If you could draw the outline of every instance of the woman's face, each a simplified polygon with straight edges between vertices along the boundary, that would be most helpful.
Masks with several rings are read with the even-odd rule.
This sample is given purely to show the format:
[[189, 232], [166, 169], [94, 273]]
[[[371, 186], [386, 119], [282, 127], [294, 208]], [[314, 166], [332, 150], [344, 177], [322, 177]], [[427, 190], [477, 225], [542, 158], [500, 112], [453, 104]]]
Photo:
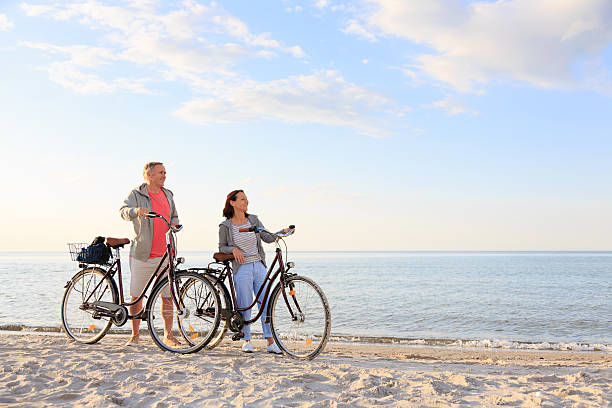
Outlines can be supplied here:
[[231, 205], [235, 208], [234, 209], [242, 212], [246, 212], [248, 209], [248, 200], [244, 192], [239, 192], [236, 197], [236, 198], [235, 202], [230, 200]]

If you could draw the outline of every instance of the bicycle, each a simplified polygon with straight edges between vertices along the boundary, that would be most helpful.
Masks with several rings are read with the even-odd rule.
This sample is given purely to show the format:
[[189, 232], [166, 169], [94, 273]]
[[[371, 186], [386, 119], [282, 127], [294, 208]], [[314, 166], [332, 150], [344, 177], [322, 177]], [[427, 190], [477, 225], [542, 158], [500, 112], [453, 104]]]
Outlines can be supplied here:
[[[275, 257], [268, 270], [264, 282], [251, 304], [243, 308], [237, 307], [236, 296], [230, 263], [234, 258], [233, 254], [217, 253], [213, 255], [215, 261], [208, 264], [207, 268], [188, 268], [189, 271], [201, 273], [209, 279], [218, 291], [222, 303], [220, 327], [206, 348], [215, 348], [223, 339], [228, 329], [234, 332], [232, 340], [236, 341], [242, 338], [241, 329], [247, 324], [251, 324], [259, 319], [263, 311], [262, 306], [254, 318], [245, 321], [239, 312], [252, 309], [265, 288], [261, 304], [267, 307], [266, 323], [270, 323], [273, 339], [286, 356], [297, 359], [312, 360], [323, 351], [331, 331], [331, 314], [327, 299], [323, 291], [312, 279], [289, 272], [296, 265], [292, 262], [283, 263], [281, 241], [285, 247], [285, 256], [287, 256], [287, 247], [284, 239], [295, 232], [295, 226], [291, 225], [289, 232], [272, 234], [267, 230], [254, 227], [239, 229], [240, 232], [268, 233], [276, 236]], [[270, 293], [270, 288], [278, 276], [280, 280]], [[278, 262], [278, 269], [272, 274], [273, 269]], [[227, 277], [230, 289], [224, 284]], [[212, 265], [224, 265], [216, 268]]]
[[[161, 218], [169, 228], [166, 234], [166, 252], [160, 261], [155, 272], [150, 278], [138, 298], [130, 302], [125, 302], [123, 288], [120, 249], [131, 241], [126, 238], [106, 238], [106, 246], [114, 251], [114, 255], [105, 264], [78, 263], [81, 270], [66, 283], [61, 306], [62, 325], [68, 337], [80, 343], [93, 344], [101, 340], [107, 333], [112, 325], [122, 326], [130, 319], [147, 320], [148, 330], [153, 340], [162, 350], [184, 354], [197, 352], [207, 345], [216, 333], [220, 320], [220, 300], [216, 290], [208, 279], [194, 272], [177, 271], [175, 267], [184, 262], [184, 257], [176, 258], [176, 233], [182, 229], [181, 225], [172, 225], [160, 214], [150, 212], [146, 217], [153, 218]], [[130, 315], [127, 308], [143, 299], [150, 286], [152, 288], [145, 307], [138, 313]], [[76, 261], [86, 244], [72, 243], [68, 247], [73, 261]], [[177, 343], [170, 342], [166, 343], [162, 337], [169, 330], [175, 338]], [[169, 294], [173, 302], [169, 305], [162, 306], [162, 298], [167, 298]], [[174, 319], [177, 323], [177, 331], [173, 327]], [[114, 275], [118, 276], [118, 286]], [[181, 337], [174, 336], [176, 331]]]

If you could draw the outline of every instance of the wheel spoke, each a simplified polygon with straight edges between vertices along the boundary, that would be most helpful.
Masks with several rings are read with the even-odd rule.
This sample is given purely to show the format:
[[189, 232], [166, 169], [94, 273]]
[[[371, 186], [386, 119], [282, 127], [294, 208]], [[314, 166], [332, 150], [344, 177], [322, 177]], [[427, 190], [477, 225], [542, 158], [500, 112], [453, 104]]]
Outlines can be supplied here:
[[[168, 282], [159, 285], [152, 291], [150, 301], [147, 306], [149, 331], [157, 345], [164, 350], [180, 353], [190, 353], [200, 350], [210, 341], [216, 330], [220, 321], [219, 314], [220, 304], [219, 299], [211, 283], [205, 278], [195, 273], [189, 272], [176, 273], [177, 285], [180, 289], [179, 294], [187, 312], [185, 315], [178, 315], [175, 307], [170, 311], [161, 312], [162, 293], [168, 286]], [[212, 315], [204, 315], [207, 306], [213, 311]], [[171, 332], [165, 333], [165, 329], [172, 323]], [[175, 337], [172, 341], [167, 337]]]
[[115, 288], [108, 277], [105, 277], [103, 270], [96, 268], [88, 268], [81, 271], [75, 275], [66, 289], [62, 303], [62, 324], [68, 336], [77, 341], [85, 343], [95, 343], [104, 336], [112, 324], [111, 319], [104, 317], [98, 317], [94, 318], [94, 312], [90, 310], [86, 310], [82, 309], [83, 304], [89, 299], [89, 303], [96, 301], [105, 301], [114, 303], [118, 303], [118, 295]]
[[282, 289], [275, 290], [272, 300], [272, 331], [275, 339], [283, 351], [291, 357], [305, 359], [312, 359], [322, 351], [327, 341], [331, 328], [331, 318], [327, 301], [322, 291], [313, 281], [305, 277], [295, 276], [288, 282], [287, 299], [283, 296]]

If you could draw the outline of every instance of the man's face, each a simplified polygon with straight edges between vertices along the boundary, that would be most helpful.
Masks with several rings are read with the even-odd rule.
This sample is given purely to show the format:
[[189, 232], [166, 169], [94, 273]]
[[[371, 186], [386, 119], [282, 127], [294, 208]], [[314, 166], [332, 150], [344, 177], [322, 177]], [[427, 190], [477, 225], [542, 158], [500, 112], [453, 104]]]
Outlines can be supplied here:
[[147, 174], [147, 180], [148, 184], [152, 186], [157, 188], [161, 188], [164, 184], [166, 177], [166, 169], [162, 164], [158, 164], [151, 169], [150, 174]]

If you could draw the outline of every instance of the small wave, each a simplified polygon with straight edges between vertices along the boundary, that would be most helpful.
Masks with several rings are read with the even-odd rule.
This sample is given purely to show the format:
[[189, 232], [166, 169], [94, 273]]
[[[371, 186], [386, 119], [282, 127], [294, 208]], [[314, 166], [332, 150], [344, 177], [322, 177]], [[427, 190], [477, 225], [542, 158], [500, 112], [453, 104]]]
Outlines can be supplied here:
[[[417, 338], [403, 338], [379, 336], [353, 336], [331, 335], [330, 342], [346, 343], [377, 344], [432, 347], [440, 347], [464, 349], [491, 349], [514, 350], [555, 351], [577, 351], [612, 352], [612, 344], [600, 343], [558, 342], [533, 342], [501, 340], [497, 339], [465, 340], [438, 338], [431, 339]], [[0, 331], [57, 333], [63, 331], [60, 327], [48, 326], [31, 326], [15, 324], [0, 325]], [[129, 329], [112, 327], [108, 334], [129, 334]]]
[[59, 332], [62, 330], [58, 327], [35, 326], [31, 326], [16, 324], [6, 324], [4, 325], [0, 325], [0, 331], [17, 331], [22, 332], [20, 331], [37, 332]]
[[579, 351], [612, 352], [612, 344], [600, 343], [558, 342], [537, 342], [513, 341], [494, 339], [470, 340], [447, 339], [441, 338], [434, 339], [414, 338], [377, 337], [359, 336], [332, 336], [331, 341], [354, 343], [381, 344], [434, 347], [442, 347], [466, 349], [470, 348], [489, 349], [520, 350], [563, 351]]
[[458, 340], [450, 345], [462, 348], [483, 348], [525, 350], [541, 350], [564, 351], [597, 351], [612, 352], [612, 344], [594, 344], [571, 342], [523, 342], [491, 339], [483, 340]]

